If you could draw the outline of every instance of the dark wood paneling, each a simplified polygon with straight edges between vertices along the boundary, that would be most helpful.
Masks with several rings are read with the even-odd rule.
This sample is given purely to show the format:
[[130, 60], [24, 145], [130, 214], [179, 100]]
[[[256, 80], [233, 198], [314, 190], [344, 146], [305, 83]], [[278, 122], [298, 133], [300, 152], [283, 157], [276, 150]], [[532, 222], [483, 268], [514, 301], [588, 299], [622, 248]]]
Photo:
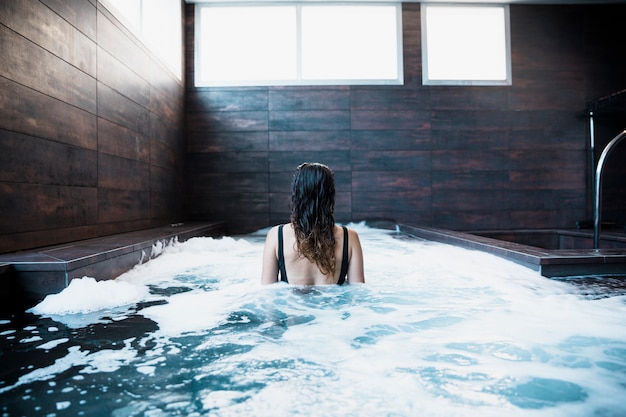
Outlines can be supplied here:
[[[77, 19], [70, 20], [70, 24], [52, 9], [37, 1], [2, 1], [0, 5], [0, 20], [10, 28], [25, 38], [47, 50], [51, 53], [93, 77], [96, 75], [96, 47], [94, 41], [73, 26]], [[77, 5], [81, 3], [90, 9], [81, 12], [88, 22], [90, 16], [95, 17], [95, 9], [84, 1], [75, 1]], [[11, 17], [17, 15], [21, 16], [20, 20]]]
[[[403, 3], [402, 8], [403, 32], [403, 44], [404, 80], [405, 86], [410, 86], [413, 88], [420, 88], [422, 81], [421, 56], [422, 56], [421, 39], [421, 28], [419, 23], [421, 18], [420, 13], [420, 4], [416, 3]], [[427, 95], [429, 90], [424, 88], [425, 95]]]
[[308, 130], [312, 131], [327, 130], [349, 130], [350, 126], [350, 112], [341, 110], [331, 110], [327, 111], [319, 110], [304, 110], [302, 111], [273, 111], [269, 113], [269, 129], [279, 131], [283, 130], [290, 131], [288, 130], [304, 131]]
[[146, 222], [146, 214], [150, 212], [150, 194], [148, 191], [127, 189], [126, 187], [117, 189], [109, 189], [101, 187], [98, 190], [98, 200], [99, 210], [98, 219], [100, 224], [126, 222], [131, 221], [142, 222]]
[[[498, 129], [481, 130], [463, 129], [430, 129], [430, 138], [434, 148], [438, 150], [458, 150], [477, 151], [506, 150], [510, 148], [511, 144], [510, 136], [514, 134], [507, 128], [503, 127]], [[524, 136], [521, 141], [526, 144], [525, 137]]]
[[350, 149], [350, 131], [273, 131], [269, 132], [269, 150], [278, 152], [293, 151], [315, 151], [320, 149], [337, 151]]
[[113, 18], [107, 11], [100, 7], [97, 13], [97, 33], [98, 45], [127, 67], [132, 69], [138, 75], [145, 80], [150, 80], [150, 58], [148, 54], [138, 41]]
[[150, 88], [150, 109], [153, 114], [162, 119], [172, 122], [177, 122], [180, 120], [184, 120], [184, 116], [182, 115], [184, 107], [183, 102], [179, 100], [181, 98], [173, 95], [164, 89], [163, 91], [158, 88]]
[[549, 171], [553, 169], [566, 169], [575, 170], [581, 168], [584, 163], [584, 159], [585, 155], [583, 151], [555, 150], [543, 150], [512, 150], [510, 153], [510, 166], [511, 170], [529, 170]]
[[[296, 165], [286, 170], [278, 171], [274, 170], [270, 172], [269, 179], [269, 189], [271, 193], [287, 193], [290, 195], [295, 172], [296, 170]], [[353, 173], [347, 170], [341, 171], [334, 170], [334, 176], [336, 192], [338, 193], [349, 192], [352, 190], [352, 179]]]
[[190, 191], [193, 196], [197, 193], [228, 192], [236, 194], [253, 193], [267, 193], [269, 189], [268, 173], [248, 172], [224, 173], [209, 173], [203, 172], [195, 175], [195, 180]]
[[427, 150], [431, 149], [431, 133], [427, 130], [378, 130], [374, 131], [360, 130], [351, 131], [351, 149], [356, 151], [381, 150], [395, 151], [400, 150]]
[[[510, 215], [510, 222], [513, 224], [528, 224], [549, 225], [548, 228], [555, 228], [570, 229], [575, 226], [570, 219], [584, 219], [584, 210], [580, 209], [568, 209], [559, 206], [546, 210], [537, 210], [529, 211], [511, 210]], [[498, 228], [505, 228], [504, 225]]]
[[96, 187], [97, 174], [93, 169], [97, 161], [97, 153], [93, 150], [80, 148], [0, 129], [0, 181], [20, 183], [75, 186]]
[[170, 145], [157, 140], [152, 140], [150, 147], [150, 163], [154, 166], [156, 166], [170, 170], [176, 170], [176, 169], [181, 158], [181, 155]]
[[[585, 82], [585, 77], [582, 73], [566, 69], [551, 73], [535, 70], [517, 70], [515, 76], [515, 84], [508, 91], [508, 105], [510, 109], [520, 111], [527, 110], [531, 111], [546, 110], [559, 110], [571, 113], [571, 109], [580, 106], [580, 103], [585, 101], [585, 91], [581, 87]], [[550, 88], [546, 88], [544, 80], [547, 74], [552, 81]]]
[[[180, 189], [184, 187], [184, 173], [182, 172], [177, 175], [173, 174], [171, 169], [152, 165], [150, 167], [150, 190], [152, 194], [167, 194], [175, 196]], [[181, 201], [181, 199], [172, 198], [172, 201]]]
[[200, 131], [204, 132], [213, 131], [233, 132], [242, 131], [266, 131], [268, 128], [268, 115], [266, 111], [244, 111], [240, 112], [223, 112], [201, 113], [192, 113], [187, 116], [187, 123], [192, 131]]
[[242, 132], [238, 131], [224, 132], [208, 132], [204, 130], [194, 130], [190, 127], [187, 132], [187, 149], [189, 153], [239, 152], [268, 151], [268, 131], [260, 131]]
[[179, 119], [171, 119], [165, 118], [160, 115], [150, 111], [150, 136], [152, 140], [160, 142], [183, 153], [185, 148], [184, 128], [183, 124], [184, 116]]
[[205, 112], [228, 111], [244, 111], [267, 110], [268, 106], [268, 92], [267, 88], [254, 88], [250, 89], [241, 89], [229, 90], [225, 89], [215, 90], [204, 90], [192, 91], [187, 94], [187, 112]]
[[345, 110], [350, 109], [350, 91], [348, 87], [309, 87], [293, 88], [286, 87], [282, 88], [272, 88], [269, 92], [269, 111], [287, 111], [326, 110]]
[[96, 196], [98, 190], [94, 187], [61, 186], [46, 184], [35, 184], [0, 182], [0, 210], [3, 214], [0, 218], [0, 229], [6, 235], [43, 230], [50, 234], [59, 229], [97, 224], [98, 216], [98, 210]]
[[150, 84], [102, 48], [98, 48], [98, 69], [99, 81], [131, 100], [148, 109], [150, 102]]
[[585, 14], [590, 11], [589, 6], [572, 6], [564, 7], [543, 5], [535, 7], [514, 6], [511, 11], [511, 36], [513, 69], [533, 69], [545, 71], [556, 71], [564, 69], [576, 70], [581, 72], [585, 72], [586, 58], [585, 54], [581, 54]]
[[428, 112], [408, 111], [401, 111], [373, 110], [369, 111], [361, 110], [355, 110], [351, 112], [351, 128], [355, 130], [413, 130], [428, 129], [431, 123]]
[[424, 111], [428, 111], [430, 104], [430, 95], [428, 90], [424, 88], [420, 89], [402, 89], [398, 88], [380, 89], [374, 89], [362, 87], [354, 87], [351, 92], [351, 110], [378, 110], [383, 109], [387, 111], [413, 111], [417, 110]]
[[253, 230], [259, 229], [259, 223], [266, 225], [269, 224], [269, 197], [267, 193], [253, 193], [237, 194], [225, 192], [218, 193], [212, 192], [207, 198], [199, 200], [194, 200], [189, 209], [191, 217], [196, 219], [233, 218], [233, 214], [236, 213], [236, 220], [227, 223], [226, 233], [233, 234], [244, 233]]
[[383, 213], [412, 212], [429, 212], [431, 209], [431, 201], [430, 196], [424, 195], [424, 191], [394, 192], [385, 191], [375, 192], [361, 191], [352, 193], [352, 208], [364, 212]]
[[[578, 115], [589, 99], [623, 88], [623, 69], [626, 59], [607, 44], [606, 39], [626, 39], [623, 31], [604, 25], [602, 15], [615, 23], [626, 16], [626, 6], [548, 6], [510, 5], [513, 85], [509, 86], [422, 86], [420, 4], [403, 4], [403, 48], [405, 83], [400, 86], [330, 86], [235, 88], [195, 88], [188, 82], [187, 125], [190, 200], [201, 205], [190, 209], [192, 217], [215, 217], [241, 228], [244, 223], [253, 229], [288, 220], [291, 179], [296, 166], [305, 161], [322, 161], [335, 170], [338, 194], [336, 217], [343, 220], [384, 219], [458, 229], [573, 227], [588, 212], [588, 188], [587, 121]], [[269, 204], [251, 204], [255, 209], [242, 214], [224, 209], [239, 205], [249, 210], [250, 198], [258, 199], [268, 189]], [[187, 43], [193, 45], [193, 5], [187, 6]], [[248, 175], [255, 174], [270, 181], [259, 186], [260, 194], [255, 191]], [[221, 190], [207, 178], [221, 178], [234, 193]], [[193, 54], [188, 50], [186, 75], [193, 80]], [[246, 176], [238, 186], [236, 178], [225, 179], [245, 168]], [[257, 158], [255, 151], [266, 151], [267, 165]], [[227, 203], [216, 200], [228, 197], [235, 200]]]
[[356, 171], [364, 171], [368, 170], [381, 171], [418, 171], [416, 170], [430, 171], [432, 166], [431, 157], [431, 152], [427, 151], [353, 151], [351, 155], [352, 159], [352, 169]]
[[351, 171], [350, 160], [350, 151], [329, 151], [325, 150], [309, 151], [300, 151], [277, 151], [269, 153], [269, 168], [270, 172], [282, 172], [293, 173], [297, 167], [304, 162], [318, 162], [326, 164], [334, 170], [336, 174], [341, 171]]
[[[270, 205], [271, 225], [290, 222], [290, 202], [291, 194], [289, 193], [279, 192], [277, 193], [270, 193]], [[352, 215], [352, 193], [338, 191], [336, 194], [334, 214], [335, 221], [346, 223], [351, 221]]]
[[145, 162], [150, 162], [150, 151], [149, 138], [135, 131], [119, 125], [102, 118], [98, 118], [98, 151], [105, 154], [114, 155], [125, 158]]
[[0, 162], [3, 167], [0, 176], [0, 253], [127, 231], [184, 220], [184, 90], [182, 82], [165, 70], [157, 58], [96, 0], [35, 0], [0, 2], [0, 45], [3, 55], [0, 65]]
[[512, 208], [513, 203], [510, 199], [508, 190], [494, 189], [496, 190], [461, 190], [457, 189], [453, 193], [446, 190], [433, 189], [432, 202], [434, 210], [445, 210], [492, 211], [489, 209], [496, 206], [500, 210], [508, 210]]
[[66, 0], [41, 0], [42, 3], [46, 5], [52, 10], [71, 24], [83, 33], [87, 35], [90, 39], [95, 40], [96, 38], [96, 18], [95, 7], [92, 2], [85, 0], [77, 0], [69, 2]]
[[459, 172], [452, 172], [448, 170], [436, 171], [432, 171], [432, 188], [438, 192], [453, 192], [456, 190], [501, 190], [509, 187], [510, 181], [510, 171], [505, 169], [500, 171], [494, 170], [470, 170]]
[[103, 188], [129, 190], [149, 190], [149, 178], [150, 180], [149, 164], [106, 154], [100, 154], [98, 158], [98, 187]]
[[97, 149], [97, 119], [96, 115], [63, 102], [4, 78], [0, 77], [0, 127], [13, 131], [61, 142], [89, 149]]
[[466, 88], [461, 88], [439, 87], [435, 86], [431, 88], [429, 96], [431, 109], [440, 111], [443, 110], [453, 110], [457, 112], [477, 111], [477, 110], [490, 112], [507, 109], [508, 105], [510, 87], [492, 87], [488, 90], [470, 87]]
[[104, 84], [98, 82], [98, 115], [112, 122], [119, 124], [143, 135], [149, 135], [149, 110], [145, 108]]
[[511, 125], [510, 119], [514, 116], [517, 117], [517, 114], [513, 115], [504, 109], [498, 110], [482, 110], [480, 111], [469, 108], [463, 111], [441, 110], [432, 110], [429, 120], [430, 126], [433, 130], [447, 130], [451, 131], [462, 130], [471, 130], [475, 132], [485, 132], [493, 130], [509, 129]]
[[0, 24], [0, 48], [3, 52], [3, 58], [0, 62], [0, 76], [4, 77], [92, 113], [96, 114], [96, 80], [70, 64], [60, 59], [40, 46], [23, 37], [4, 26]]
[[555, 166], [554, 169], [543, 171], [543, 175], [539, 177], [526, 170], [514, 171], [513, 169], [510, 173], [510, 181], [512, 189], [519, 189], [538, 190], [545, 189], [554, 190], [569, 189], [578, 190], [579, 193], [584, 195], [585, 190], [582, 186], [585, 180], [585, 172], [578, 169], [565, 169]]
[[352, 188], [355, 192], [374, 191], [403, 192], [407, 192], [412, 191], [421, 192], [425, 195], [430, 194], [431, 180], [431, 174], [427, 171], [416, 171], [412, 173], [408, 171], [353, 171], [352, 176]]
[[511, 217], [510, 212], [506, 210], [501, 210], [495, 211], [486, 209], [478, 211], [465, 208], [458, 210], [436, 209], [432, 214], [432, 223], [443, 229], [466, 231], [464, 230], [476, 230], [476, 225], [480, 225], [480, 229], [509, 229], [513, 223]]
[[201, 153], [188, 155], [188, 172], [191, 177], [207, 172], [217, 172], [223, 173], [246, 172], [250, 173], [261, 172], [267, 172], [268, 164], [267, 152], [229, 152], [225, 153]]
[[455, 166], [454, 173], [473, 171], [492, 171], [505, 170], [509, 168], [509, 152], [497, 150], [482, 151], [473, 150], [456, 150], [434, 151], [432, 154], [432, 166], [433, 170], [448, 171], [450, 166]]
[[537, 210], [547, 210], [555, 208], [561, 208], [570, 210], [575, 209], [580, 209], [585, 200], [585, 196], [578, 191], [565, 189], [560, 190], [542, 189], [520, 189], [516, 190], [511, 190], [509, 193], [511, 200], [515, 201], [515, 209], [528, 211]]

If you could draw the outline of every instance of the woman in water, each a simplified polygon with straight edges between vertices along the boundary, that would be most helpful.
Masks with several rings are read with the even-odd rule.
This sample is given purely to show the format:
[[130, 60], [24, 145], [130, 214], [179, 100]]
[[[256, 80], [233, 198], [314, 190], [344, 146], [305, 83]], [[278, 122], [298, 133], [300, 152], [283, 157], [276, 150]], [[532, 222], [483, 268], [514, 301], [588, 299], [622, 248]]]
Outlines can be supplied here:
[[336, 225], [333, 217], [335, 198], [334, 174], [327, 166], [317, 163], [304, 163], [298, 167], [294, 177], [291, 201], [291, 222], [286, 225], [275, 226], [267, 234], [263, 255], [262, 284], [268, 284], [283, 281], [297, 285], [318, 285], [352, 283], [364, 283], [363, 255], [358, 234], [353, 230]]

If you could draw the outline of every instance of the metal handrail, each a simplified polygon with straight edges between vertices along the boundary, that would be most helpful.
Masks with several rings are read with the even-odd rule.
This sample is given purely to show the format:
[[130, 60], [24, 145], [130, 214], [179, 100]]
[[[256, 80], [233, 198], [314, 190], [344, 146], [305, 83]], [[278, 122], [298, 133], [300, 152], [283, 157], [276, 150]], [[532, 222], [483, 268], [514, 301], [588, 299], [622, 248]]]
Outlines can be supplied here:
[[601, 223], [601, 195], [602, 175], [602, 171], [607, 157], [610, 152], [620, 141], [626, 137], [626, 130], [624, 130], [609, 142], [602, 152], [596, 168], [594, 202], [594, 249], [599, 249], [599, 239]]

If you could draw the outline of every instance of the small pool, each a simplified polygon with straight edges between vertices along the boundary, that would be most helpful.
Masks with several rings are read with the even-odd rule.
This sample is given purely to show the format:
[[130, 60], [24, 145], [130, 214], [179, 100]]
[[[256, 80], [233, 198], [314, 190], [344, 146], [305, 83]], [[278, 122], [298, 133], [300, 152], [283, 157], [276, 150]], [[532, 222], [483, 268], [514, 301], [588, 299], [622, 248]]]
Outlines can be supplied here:
[[73, 280], [69, 287], [20, 315], [0, 318], [0, 412], [4, 415], [166, 416], [435, 416], [624, 417], [626, 411], [626, 289], [577, 286], [543, 277], [538, 272], [492, 254], [415, 238], [396, 231], [371, 228], [358, 224], [365, 257], [366, 285], [299, 288], [283, 284], [259, 285], [264, 232], [232, 238], [195, 238], [167, 247], [160, 256], [111, 281], [99, 281], [89, 278]]
[[588, 231], [566, 230], [504, 230], [463, 232], [409, 225], [398, 225], [399, 230], [416, 237], [482, 251], [496, 255], [528, 267], [547, 277], [586, 277], [590, 276], [605, 277], [626, 277], [626, 236], [622, 233], [602, 233], [600, 241], [600, 249], [593, 249], [593, 233]]
[[[553, 229], [520, 229], [518, 230], [497, 230], [475, 231], [469, 233], [479, 236], [541, 248], [549, 250], [586, 250], [593, 249], [593, 231], [577, 229], [573, 230]], [[626, 234], [616, 231], [611, 233], [607, 232], [603, 233], [599, 241], [601, 249], [626, 249]]]

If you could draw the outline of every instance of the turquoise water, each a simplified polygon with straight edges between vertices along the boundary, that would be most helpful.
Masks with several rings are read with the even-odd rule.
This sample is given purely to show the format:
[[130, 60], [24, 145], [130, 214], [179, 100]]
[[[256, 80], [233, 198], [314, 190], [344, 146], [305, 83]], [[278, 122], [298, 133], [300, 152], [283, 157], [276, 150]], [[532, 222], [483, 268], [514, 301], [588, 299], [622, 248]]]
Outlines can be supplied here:
[[77, 280], [61, 294], [49, 298], [22, 316], [0, 319], [0, 341], [3, 369], [0, 380], [1, 415], [176, 416], [486, 416], [626, 416], [626, 296], [602, 297], [567, 283], [547, 279], [528, 269], [487, 254], [408, 238], [394, 232], [353, 225], [359, 231], [364, 250], [367, 285], [309, 288], [259, 284], [264, 233], [224, 239], [199, 238], [165, 248], [162, 254], [113, 281]]

